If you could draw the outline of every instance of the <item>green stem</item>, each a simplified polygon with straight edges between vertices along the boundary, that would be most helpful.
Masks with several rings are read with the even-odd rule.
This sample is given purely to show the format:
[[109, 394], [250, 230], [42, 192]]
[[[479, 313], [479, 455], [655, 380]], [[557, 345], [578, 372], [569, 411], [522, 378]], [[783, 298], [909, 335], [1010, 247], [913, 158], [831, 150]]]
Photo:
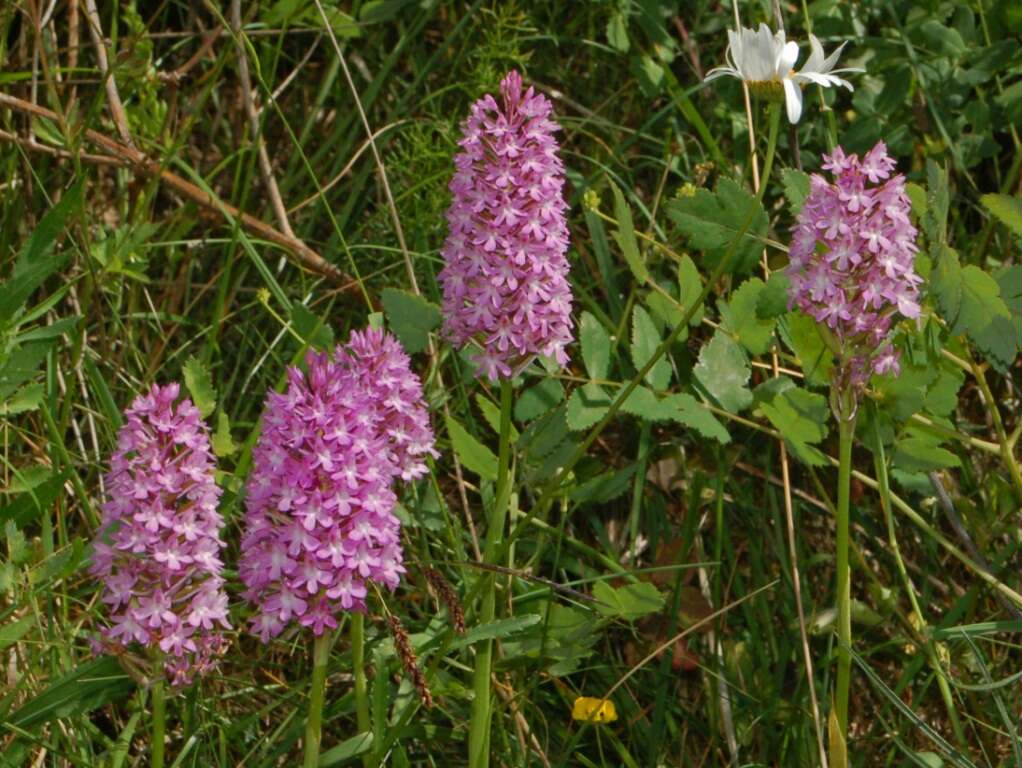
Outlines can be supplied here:
[[851, 658], [850, 650], [852, 641], [849, 554], [850, 483], [852, 464], [852, 448], [855, 425], [852, 414], [851, 393], [843, 393], [841, 397], [842, 405], [838, 414], [839, 428], [839, 454], [838, 499], [836, 518], [836, 595], [838, 615], [838, 660], [835, 703], [838, 728], [842, 738], [840, 742], [832, 741], [843, 754], [840, 760], [835, 756], [834, 762], [839, 765], [847, 765], [848, 704], [850, 686]]
[[760, 176], [760, 186], [757, 192], [757, 200], [762, 201], [772, 169], [776, 149], [780, 119], [780, 103], [771, 103], [769, 109], [769, 118], [768, 141], [762, 174]]
[[[501, 410], [497, 481], [494, 503], [488, 526], [483, 553], [484, 562], [491, 563], [497, 554], [506, 523], [510, 498], [511, 478], [510, 470], [512, 390], [510, 381], [502, 378], [500, 388]], [[493, 652], [493, 640], [483, 640], [477, 648], [473, 682], [474, 696], [472, 703], [469, 737], [469, 768], [486, 768], [489, 764], [490, 725], [492, 717], [490, 682]], [[482, 602], [479, 618], [480, 625], [484, 625], [494, 620], [496, 613], [495, 574], [485, 571], [480, 578], [484, 580], [482, 588]]]
[[[367, 683], [364, 660], [364, 613], [352, 613], [351, 620], [350, 638], [352, 651], [352, 663], [354, 670], [354, 689], [356, 705], [357, 722], [359, 733], [367, 733], [371, 728]], [[363, 758], [363, 764], [367, 766], [371, 764], [371, 755], [367, 753]]]
[[304, 747], [304, 768], [316, 768], [319, 761], [321, 739], [322, 717], [325, 694], [326, 673], [332, 638], [331, 633], [327, 632], [315, 638], [313, 650], [313, 672], [311, 684], [309, 709]]
[[165, 743], [165, 681], [161, 678], [154, 683], [152, 690], [152, 729], [151, 762], [152, 768], [163, 768], [164, 764]]

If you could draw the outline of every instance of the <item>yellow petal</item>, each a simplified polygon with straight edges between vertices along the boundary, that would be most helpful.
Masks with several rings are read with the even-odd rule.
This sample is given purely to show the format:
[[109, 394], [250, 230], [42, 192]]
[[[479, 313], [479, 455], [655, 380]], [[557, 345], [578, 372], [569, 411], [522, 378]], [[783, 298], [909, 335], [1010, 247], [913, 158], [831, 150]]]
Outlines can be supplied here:
[[615, 721], [617, 717], [615, 705], [612, 700], [587, 697], [578, 697], [574, 702], [572, 713], [572, 718], [577, 721], [584, 721], [594, 723], [607, 723]]

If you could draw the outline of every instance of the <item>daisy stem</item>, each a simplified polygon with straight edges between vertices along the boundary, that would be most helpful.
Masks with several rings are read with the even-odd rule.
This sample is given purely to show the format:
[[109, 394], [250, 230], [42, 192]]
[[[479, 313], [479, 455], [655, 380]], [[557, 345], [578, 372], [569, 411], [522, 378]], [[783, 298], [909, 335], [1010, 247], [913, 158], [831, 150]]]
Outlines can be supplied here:
[[[506, 522], [510, 498], [511, 480], [510, 470], [512, 391], [510, 380], [500, 379], [500, 431], [496, 489], [482, 556], [485, 563], [491, 563], [499, 550]], [[493, 640], [483, 640], [477, 647], [473, 682], [474, 696], [472, 703], [469, 737], [469, 768], [486, 768], [489, 763], [489, 740], [492, 715], [490, 687], [493, 647]], [[479, 623], [484, 625], [494, 620], [496, 612], [495, 573], [486, 572], [481, 576], [484, 580]]]
[[846, 392], [840, 395], [842, 404], [838, 417], [839, 425], [839, 450], [838, 501], [836, 515], [836, 594], [838, 618], [838, 657], [835, 702], [837, 725], [841, 736], [840, 740], [832, 739], [832, 746], [842, 753], [843, 761], [834, 755], [834, 765], [847, 765], [848, 704], [849, 699], [852, 643], [849, 553], [850, 485], [852, 463], [852, 448], [855, 426], [853, 394]]
[[310, 700], [304, 747], [304, 768], [314, 768], [318, 765], [321, 741], [322, 714], [325, 695], [325, 687], [327, 666], [331, 644], [331, 632], [325, 633], [315, 638], [313, 650], [313, 671], [310, 689]]
[[[367, 689], [367, 683], [364, 662], [364, 613], [352, 613], [351, 620], [350, 638], [352, 651], [352, 663], [354, 670], [354, 688], [358, 729], [360, 733], [366, 733], [371, 729]], [[371, 760], [371, 755], [367, 753], [363, 758], [363, 763], [368, 766]]]
[[154, 683], [152, 690], [152, 729], [151, 762], [152, 768], [163, 768], [164, 764], [165, 743], [165, 681], [161, 678]]
[[760, 185], [757, 195], [757, 200], [762, 201], [769, 179], [774, 159], [778, 136], [778, 131], [780, 120], [780, 103], [771, 103], [768, 110], [769, 120], [768, 140], [763, 169], [760, 179]]

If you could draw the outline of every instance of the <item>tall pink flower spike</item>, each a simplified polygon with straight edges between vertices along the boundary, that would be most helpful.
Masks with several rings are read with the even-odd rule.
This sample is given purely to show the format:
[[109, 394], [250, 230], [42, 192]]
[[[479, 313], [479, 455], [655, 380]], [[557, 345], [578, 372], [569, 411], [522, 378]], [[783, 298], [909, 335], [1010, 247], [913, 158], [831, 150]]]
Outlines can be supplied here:
[[246, 587], [244, 596], [257, 606], [251, 629], [265, 642], [281, 633], [293, 620], [318, 635], [337, 626], [337, 615], [343, 611], [364, 611], [370, 581], [393, 590], [404, 572], [399, 520], [393, 512], [397, 499], [392, 486], [397, 478], [412, 480], [426, 473], [425, 457], [437, 454], [419, 379], [409, 368], [409, 359], [395, 338], [376, 329], [352, 333], [349, 343], [332, 354], [310, 352], [307, 361], [308, 373], [290, 367], [286, 392], [268, 394], [261, 435], [254, 453], [254, 466], [247, 486], [245, 526], [239, 574]]
[[121, 651], [136, 643], [162, 654], [162, 666], [172, 684], [183, 685], [211, 669], [228, 645], [220, 630], [230, 628], [220, 555], [225, 543], [219, 538], [222, 521], [216, 507], [222, 490], [214, 483], [214, 465], [207, 428], [192, 401], [186, 398], [176, 404], [180, 386], [175, 383], [162, 387], [154, 385], [147, 395], [138, 397], [126, 412], [127, 420], [118, 435], [118, 446], [105, 479], [107, 500], [103, 505], [102, 523], [94, 543], [91, 573], [103, 583], [102, 601], [107, 604], [113, 624], [101, 631], [97, 651]]
[[474, 342], [479, 348], [472, 358], [488, 379], [510, 378], [537, 355], [549, 356], [562, 365], [567, 363], [566, 345], [572, 341], [572, 293], [568, 278], [569, 266], [565, 256], [569, 242], [563, 193], [564, 170], [554, 133], [559, 130], [549, 100], [531, 87], [524, 91], [521, 76], [512, 70], [500, 83], [501, 104], [488, 94], [476, 102], [462, 127], [461, 151], [454, 157], [456, 172], [450, 184], [453, 199], [447, 214], [449, 233], [442, 251], [446, 264], [439, 277], [443, 289], [444, 333], [457, 346]]
[[832, 184], [818, 174], [812, 175], [810, 192], [797, 219], [789, 254], [790, 302], [832, 330], [840, 344], [851, 352], [845, 372], [853, 385], [863, 385], [872, 373], [899, 372], [899, 353], [890, 340], [891, 328], [898, 314], [911, 319], [919, 317], [918, 286], [922, 281], [914, 269], [917, 231], [909, 219], [910, 207], [902, 174], [891, 176], [896, 164], [880, 141], [862, 159], [837, 147], [831, 155], [824, 155], [823, 168], [832, 172], [836, 180]]

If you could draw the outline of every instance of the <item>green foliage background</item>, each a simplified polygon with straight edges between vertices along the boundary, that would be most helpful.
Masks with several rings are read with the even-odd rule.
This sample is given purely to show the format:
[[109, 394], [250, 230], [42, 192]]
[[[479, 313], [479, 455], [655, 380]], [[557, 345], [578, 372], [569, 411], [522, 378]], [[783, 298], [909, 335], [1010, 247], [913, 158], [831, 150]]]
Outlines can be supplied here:
[[[126, 404], [152, 381], [182, 380], [215, 430], [230, 564], [236, 562], [243, 485], [266, 388], [282, 386], [284, 368], [382, 312], [423, 375], [443, 456], [403, 500], [409, 579], [387, 603], [408, 627], [438, 706], [423, 710], [380, 617], [368, 623], [374, 739], [356, 733], [348, 644], [342, 633], [331, 658], [322, 764], [464, 765], [474, 640], [500, 639], [492, 763], [519, 766], [814, 766], [833, 661], [832, 461], [837, 449], [825, 388], [832, 359], [811, 321], [787, 310], [782, 279], [761, 268], [782, 269], [790, 224], [832, 134], [851, 152], [884, 140], [909, 179], [927, 291], [922, 322], [903, 326], [903, 374], [872, 381], [860, 415], [852, 518], [856, 663], [852, 700], [853, 765], [1022, 766], [1019, 582], [1022, 485], [1016, 455], [1022, 310], [1020, 166], [1022, 162], [1022, 8], [1017, 1], [780, 3], [788, 35], [804, 42], [810, 27], [829, 50], [848, 40], [842, 61], [865, 68], [852, 94], [808, 88], [803, 123], [781, 133], [773, 173], [756, 201], [741, 85], [700, 78], [723, 59], [732, 6], [709, 1], [489, 2], [284, 0], [241, 3], [242, 29], [233, 29], [229, 2], [98, 2], [110, 77], [103, 77], [84, 3], [13, 1], [0, 8], [0, 415], [3, 431], [0, 561], [0, 765], [146, 765], [145, 688], [130, 660], [93, 659], [86, 638], [103, 611], [86, 563], [102, 500], [101, 478]], [[549, 376], [536, 364], [515, 392], [517, 497], [496, 623], [473, 623], [474, 541], [494, 492], [497, 397], [438, 336], [438, 272], [457, 128], [469, 105], [514, 66], [552, 99], [564, 133], [578, 339], [569, 369]], [[176, 766], [294, 765], [311, 668], [303, 635], [286, 636], [266, 647], [240, 630], [218, 674], [169, 701], [169, 755]], [[240, 219], [239, 210], [281, 231], [258, 152], [260, 141], [295, 235], [345, 276], [331, 281]], [[783, 494], [781, 439], [790, 463], [795, 547], [814, 669], [804, 665]], [[438, 568], [467, 606], [468, 635], [458, 636], [421, 572]], [[611, 691], [619, 719], [601, 726], [571, 721], [574, 698]], [[545, 519], [528, 514], [566, 461], [583, 451]], [[771, 2], [739, 3], [746, 27], [770, 20]], [[753, 102], [759, 156], [765, 151], [765, 105]], [[706, 282], [733, 243], [736, 265], [718, 281]], [[679, 322], [673, 343], [641, 379], [636, 376]], [[325, 15], [351, 73], [352, 88], [323, 21]], [[120, 126], [107, 84], [113, 81], [125, 111]], [[233, 599], [234, 626], [245, 627], [245, 605]], [[631, 381], [636, 385], [611, 419], [616, 397]], [[811, 686], [823, 711], [814, 721]]]

